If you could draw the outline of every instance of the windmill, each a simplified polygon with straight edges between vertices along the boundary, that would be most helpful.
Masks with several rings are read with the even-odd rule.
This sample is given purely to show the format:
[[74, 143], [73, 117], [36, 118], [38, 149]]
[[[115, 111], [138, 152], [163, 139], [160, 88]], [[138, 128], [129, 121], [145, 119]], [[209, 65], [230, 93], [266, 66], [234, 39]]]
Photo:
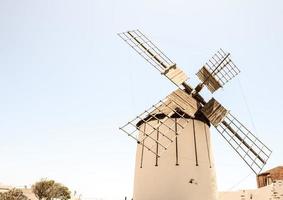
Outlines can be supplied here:
[[241, 72], [231, 59], [230, 54], [220, 49], [196, 74], [200, 82], [195, 88], [187, 83], [188, 76], [139, 30], [135, 30], [117, 34], [148, 62], [164, 76], [177, 86], [176, 90], [124, 125], [120, 129], [137, 142], [136, 162], [133, 200], [170, 200], [174, 199], [183, 200], [213, 200], [217, 199], [217, 189], [213, 155], [212, 154], [209, 128], [212, 124], [220, 134], [229, 144], [255, 174], [258, 174], [262, 169], [271, 155], [271, 150], [265, 145], [253, 134], [234, 116], [213, 97], [208, 102], [201, 96], [200, 92], [205, 86], [212, 94], [223, 86]]

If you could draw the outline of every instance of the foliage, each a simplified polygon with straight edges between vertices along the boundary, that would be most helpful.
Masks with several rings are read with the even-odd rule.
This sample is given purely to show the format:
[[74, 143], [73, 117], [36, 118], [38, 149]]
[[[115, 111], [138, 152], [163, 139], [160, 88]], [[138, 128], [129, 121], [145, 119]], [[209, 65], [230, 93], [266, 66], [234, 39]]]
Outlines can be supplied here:
[[8, 191], [3, 193], [0, 193], [0, 199], [3, 200], [28, 200], [28, 198], [23, 194], [22, 190], [18, 189], [12, 189]]
[[67, 200], [71, 198], [71, 193], [67, 187], [59, 183], [57, 183], [53, 180], [42, 179], [42, 180], [34, 184], [32, 187], [33, 192], [38, 199], [41, 200]]

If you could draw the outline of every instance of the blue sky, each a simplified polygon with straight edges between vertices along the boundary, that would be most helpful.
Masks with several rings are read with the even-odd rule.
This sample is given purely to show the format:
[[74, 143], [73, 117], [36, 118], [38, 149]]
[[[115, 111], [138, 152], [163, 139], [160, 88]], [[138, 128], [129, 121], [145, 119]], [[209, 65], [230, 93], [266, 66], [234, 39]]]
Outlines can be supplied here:
[[[245, 124], [274, 151], [266, 169], [282, 164], [282, 144], [281, 125], [283, 121], [282, 112], [282, 93], [283, 11], [283, 2], [278, 0], [265, 1], [261, 0], [230, 0], [198, 1], [178, 0], [172, 1], [162, 0], [146, 0], [142, 1], [128, 0], [79, 0], [51, 0], [47, 1], [39, 0], [0, 0], [0, 131], [1, 135], [0, 146], [1, 163], [0, 168], [0, 182], [18, 186], [31, 184], [43, 177], [54, 179], [83, 194], [86, 199], [121, 199], [126, 195], [131, 196], [134, 169], [135, 143], [118, 131], [118, 127], [170, 93], [175, 87], [126, 45], [115, 33], [139, 28], [191, 77], [190, 82], [195, 85], [198, 81], [194, 74], [220, 47], [231, 53], [233, 60], [241, 70], [241, 74], [214, 95], [226, 107]], [[216, 131], [212, 130], [219, 189], [223, 190], [255, 187], [254, 177], [245, 165], [224, 141]], [[204, 96], [209, 99], [211, 95], [205, 92]]]

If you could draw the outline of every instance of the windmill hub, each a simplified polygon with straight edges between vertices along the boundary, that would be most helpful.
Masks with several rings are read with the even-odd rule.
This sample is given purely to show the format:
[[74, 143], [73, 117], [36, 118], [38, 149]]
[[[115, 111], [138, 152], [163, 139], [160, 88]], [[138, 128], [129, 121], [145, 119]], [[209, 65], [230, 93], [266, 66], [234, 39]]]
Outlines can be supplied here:
[[143, 112], [120, 128], [124, 132], [138, 143], [136, 155], [135, 180], [134, 183], [134, 200], [170, 200], [174, 199], [183, 200], [216, 200], [217, 188], [212, 147], [210, 137], [210, 124], [212, 124], [220, 134], [237, 153], [243, 160], [251, 170], [257, 174], [261, 171], [269, 158], [271, 154], [271, 150], [265, 145], [254, 135], [236, 118], [213, 97], [207, 102], [199, 93], [205, 86], [212, 94], [241, 72], [232, 61], [229, 54], [220, 49], [196, 74], [201, 81], [194, 90], [187, 82], [188, 76], [142, 33], [138, 30], [117, 34], [139, 54], [162, 74], [179, 88]]

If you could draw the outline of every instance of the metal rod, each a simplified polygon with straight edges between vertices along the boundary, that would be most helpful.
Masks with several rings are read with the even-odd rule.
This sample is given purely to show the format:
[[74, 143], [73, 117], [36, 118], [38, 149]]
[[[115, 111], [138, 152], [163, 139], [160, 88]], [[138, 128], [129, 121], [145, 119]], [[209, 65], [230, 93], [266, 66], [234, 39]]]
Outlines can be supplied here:
[[[158, 146], [159, 148], [158, 144], [159, 146], [158, 142], [156, 142], [156, 161], [155, 166], [158, 166], [158, 157], [159, 149]], [[159, 126], [157, 129], [157, 141], [159, 140]], [[158, 122], [159, 124], [159, 119]]]
[[209, 162], [210, 169], [212, 167], [211, 164], [210, 150], [208, 141], [208, 137], [205, 124], [203, 124], [204, 126], [204, 131], [206, 139], [207, 150]]
[[175, 117], [175, 134], [176, 138], [175, 142], [176, 146], [176, 166], [180, 165], [179, 164], [178, 153], [178, 136], [177, 138], [178, 134], [178, 129], [177, 124], [178, 126], [177, 121], [177, 120]]
[[197, 167], [199, 165], [198, 162], [197, 148], [196, 139], [195, 126], [194, 119], [192, 120], [193, 124], [193, 130], [194, 144], [195, 151], [196, 165]]
[[[144, 147], [144, 141], [142, 141], [142, 147], [141, 158], [140, 167], [141, 169], [143, 165], [143, 161]], [[143, 134], [145, 134], [146, 128], [146, 122], [144, 125], [144, 129]]]

